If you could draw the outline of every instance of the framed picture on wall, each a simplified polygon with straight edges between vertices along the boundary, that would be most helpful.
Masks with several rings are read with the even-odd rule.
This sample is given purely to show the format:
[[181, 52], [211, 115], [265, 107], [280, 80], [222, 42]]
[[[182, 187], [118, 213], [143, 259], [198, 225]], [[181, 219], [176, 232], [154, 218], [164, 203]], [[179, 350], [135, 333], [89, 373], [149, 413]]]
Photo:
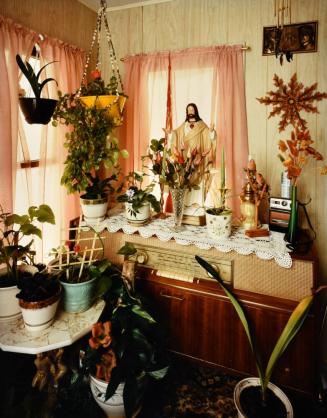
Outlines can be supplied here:
[[[284, 25], [280, 37], [280, 42], [279, 46], [282, 51], [289, 51], [293, 53], [298, 53], [317, 52], [318, 24], [317, 20], [311, 22], [299, 23], [296, 24]], [[279, 34], [276, 26], [263, 27], [263, 44], [262, 55], [274, 55]]]

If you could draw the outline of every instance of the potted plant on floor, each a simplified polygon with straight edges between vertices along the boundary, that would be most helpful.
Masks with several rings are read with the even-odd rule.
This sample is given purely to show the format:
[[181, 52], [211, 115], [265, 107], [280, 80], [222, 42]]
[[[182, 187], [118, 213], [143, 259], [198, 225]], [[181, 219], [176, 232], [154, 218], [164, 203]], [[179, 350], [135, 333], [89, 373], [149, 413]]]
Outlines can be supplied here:
[[[217, 239], [229, 237], [231, 235], [232, 217], [232, 213], [231, 209], [226, 206], [226, 197], [228, 190], [226, 187], [225, 178], [225, 159], [224, 148], [222, 148], [221, 155], [220, 180], [220, 186], [218, 190], [220, 196], [220, 200], [218, 205], [211, 208], [206, 208], [206, 218], [207, 230], [210, 237], [214, 239]], [[213, 169], [210, 174], [215, 174]]]
[[[111, 290], [106, 294], [107, 311], [102, 322], [95, 324], [92, 329], [92, 335], [82, 361], [81, 377], [90, 375], [91, 390], [98, 404], [109, 416], [132, 417], [136, 416], [141, 407], [144, 394], [148, 384], [154, 379], [158, 380], [164, 378], [168, 370], [168, 365], [166, 355], [161, 338], [161, 329], [159, 325], [144, 307], [131, 288], [119, 269], [115, 268]], [[115, 414], [110, 415], [110, 407], [114, 408]]]
[[46, 66], [54, 62], [51, 62], [43, 66], [36, 75], [28, 61], [24, 62], [18, 54], [16, 56], [16, 61], [19, 67], [29, 82], [35, 96], [35, 98], [19, 97], [20, 106], [26, 120], [30, 124], [48, 124], [51, 118], [57, 103], [57, 100], [46, 98], [41, 98], [41, 93], [44, 87], [48, 82], [53, 81], [57, 83], [53, 78], [47, 78], [40, 83], [40, 77]]
[[[65, 162], [65, 167], [60, 183], [67, 188], [68, 193], [81, 193], [82, 211], [85, 206], [98, 206], [92, 212], [96, 212], [98, 216], [91, 214], [85, 213], [89, 223], [93, 224], [104, 218], [107, 210], [108, 195], [115, 189], [110, 182], [115, 181], [118, 173], [118, 164], [120, 155], [124, 157], [128, 155], [127, 151], [119, 149], [118, 139], [113, 136], [112, 131], [115, 126], [111, 117], [107, 115], [106, 109], [95, 106], [87, 107], [80, 100], [79, 91], [73, 94], [63, 94], [58, 92], [59, 100], [53, 116], [53, 125], [64, 124], [72, 129], [66, 133], [65, 147], [68, 153]], [[107, 169], [111, 171], [112, 176], [102, 179], [101, 169]], [[96, 199], [90, 198], [91, 194], [96, 195]]]
[[131, 172], [126, 176], [127, 184], [127, 189], [125, 193], [117, 197], [117, 201], [125, 203], [125, 215], [129, 223], [140, 225], [147, 222], [150, 217], [150, 207], [156, 212], [160, 212], [160, 204], [156, 197], [152, 193], [155, 185], [154, 181], [144, 188], [141, 187], [145, 176], [136, 172]]
[[24, 268], [27, 269], [26, 265], [34, 267], [34, 271], [38, 270], [35, 265], [34, 260], [35, 252], [32, 248], [34, 237], [42, 238], [42, 233], [39, 227], [36, 226], [36, 222], [54, 224], [55, 220], [53, 212], [48, 205], [32, 206], [28, 209], [28, 213], [23, 215], [4, 212], [0, 204], [0, 264], [4, 266], [0, 273], [0, 319], [8, 319], [16, 317], [20, 315], [20, 310], [17, 299], [14, 297], [18, 292], [17, 284], [19, 284], [21, 275]]
[[[234, 393], [234, 399], [238, 413], [238, 418], [260, 418], [264, 417], [279, 418], [293, 418], [293, 410], [290, 402], [286, 396], [277, 386], [273, 385], [270, 381], [274, 368], [277, 362], [301, 328], [310, 310], [314, 298], [314, 294], [308, 296], [301, 300], [292, 313], [279, 338], [275, 346], [265, 367], [261, 360], [262, 356], [256, 343], [254, 332], [251, 327], [244, 309], [242, 305], [237, 298], [228, 288], [223, 281], [215, 268], [199, 256], [195, 256], [197, 261], [219, 284], [229, 298], [237, 313], [242, 323], [253, 354], [259, 378], [248, 378], [241, 381], [236, 385]], [[247, 390], [248, 394], [243, 393]], [[319, 288], [316, 293], [321, 289], [323, 288]]]

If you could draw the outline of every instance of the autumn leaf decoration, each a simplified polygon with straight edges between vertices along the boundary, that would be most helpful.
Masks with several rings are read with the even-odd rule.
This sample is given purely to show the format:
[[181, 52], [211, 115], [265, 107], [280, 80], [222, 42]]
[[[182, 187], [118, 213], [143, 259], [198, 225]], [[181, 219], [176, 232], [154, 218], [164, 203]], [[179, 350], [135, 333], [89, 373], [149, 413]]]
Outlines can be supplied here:
[[322, 99], [327, 98], [327, 93], [316, 92], [317, 83], [315, 83], [309, 87], [304, 87], [304, 85], [297, 81], [297, 75], [295, 72], [288, 83], [284, 83], [284, 81], [275, 74], [273, 78], [274, 85], [278, 88], [274, 91], [268, 91], [266, 96], [256, 99], [261, 103], [267, 105], [272, 105], [273, 109], [269, 114], [268, 118], [278, 115], [281, 115], [281, 120], [279, 123], [279, 132], [283, 132], [290, 123], [295, 128], [304, 131], [307, 129], [307, 122], [300, 114], [301, 111], [312, 113], [319, 113], [318, 108], [312, 104], [316, 101], [321, 101]]
[[[280, 152], [278, 156], [287, 170], [288, 174], [288, 178], [292, 180], [292, 185], [297, 186], [298, 179], [304, 168], [308, 163], [310, 157], [317, 161], [321, 161], [325, 159], [312, 145], [314, 141], [312, 140], [308, 130], [302, 131], [296, 128], [291, 134], [291, 139], [280, 140], [278, 144]], [[321, 169], [321, 174], [327, 174], [327, 167], [325, 166]]]

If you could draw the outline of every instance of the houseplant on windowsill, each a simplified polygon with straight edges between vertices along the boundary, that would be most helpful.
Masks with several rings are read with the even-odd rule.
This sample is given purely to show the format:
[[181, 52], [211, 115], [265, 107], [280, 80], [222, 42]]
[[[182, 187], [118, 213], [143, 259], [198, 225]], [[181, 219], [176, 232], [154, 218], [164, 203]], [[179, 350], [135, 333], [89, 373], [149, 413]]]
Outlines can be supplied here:
[[14, 297], [18, 292], [17, 285], [19, 285], [22, 272], [30, 269], [30, 265], [35, 268], [31, 270], [37, 271], [38, 269], [34, 262], [34, 258], [35, 252], [32, 248], [34, 237], [42, 238], [42, 233], [39, 227], [36, 226], [36, 222], [54, 224], [55, 220], [54, 215], [50, 207], [46, 205], [34, 206], [29, 207], [27, 214], [21, 215], [4, 212], [0, 204], [0, 263], [3, 267], [0, 276], [0, 318], [7, 319], [20, 315], [20, 310], [17, 299]]
[[126, 177], [127, 185], [127, 189], [125, 193], [117, 197], [117, 201], [125, 203], [125, 214], [128, 221], [135, 224], [141, 224], [147, 221], [150, 217], [150, 207], [156, 212], [160, 212], [160, 204], [152, 192], [155, 185], [154, 182], [151, 183], [143, 189], [142, 186], [144, 175], [136, 172], [130, 172]]
[[[234, 392], [234, 399], [238, 412], [238, 418], [293, 418], [293, 409], [286, 395], [276, 386], [270, 382], [271, 377], [277, 362], [301, 328], [311, 308], [315, 294], [310, 295], [302, 299], [298, 304], [292, 313], [279, 338], [270, 356], [266, 366], [262, 363], [262, 355], [256, 342], [255, 335], [250, 323], [247, 318], [247, 313], [237, 298], [229, 289], [225, 284], [215, 268], [199, 256], [195, 256], [198, 263], [216, 280], [230, 300], [238, 315], [241, 321], [253, 354], [259, 378], [248, 378], [241, 381], [236, 385]], [[253, 397], [244, 404], [242, 404], [246, 395], [241, 396], [242, 392], [246, 390], [250, 391]], [[321, 287], [314, 293], [317, 293], [323, 288]], [[273, 409], [275, 404], [277, 410]]]
[[[120, 415], [117, 410], [115, 416], [124, 416], [128, 418], [134, 417], [140, 409], [147, 386], [153, 379], [158, 380], [164, 378], [168, 370], [167, 358], [163, 345], [163, 339], [160, 326], [144, 307], [141, 301], [131, 291], [119, 268], [115, 268], [115, 275], [113, 275], [112, 286], [106, 296], [107, 310], [104, 315], [103, 322], [95, 324], [92, 329], [92, 334], [85, 355], [82, 360], [82, 368], [79, 375], [79, 379], [90, 376], [91, 391], [100, 407], [107, 413], [111, 404], [115, 403], [116, 409], [120, 405]], [[122, 396], [121, 402], [117, 401], [119, 395], [118, 391]]]
[[[206, 218], [207, 230], [210, 237], [214, 239], [217, 239], [229, 237], [231, 233], [232, 219], [232, 211], [226, 205], [226, 197], [228, 190], [225, 183], [225, 159], [224, 148], [222, 148], [221, 155], [220, 180], [220, 186], [218, 190], [220, 197], [219, 205], [206, 209]], [[215, 174], [215, 170], [211, 170], [211, 174]]]
[[48, 82], [53, 81], [57, 83], [53, 78], [48, 78], [39, 83], [40, 77], [46, 66], [53, 63], [53, 62], [44, 65], [36, 74], [27, 60], [24, 65], [24, 62], [18, 54], [16, 56], [16, 62], [30, 84], [36, 98], [19, 97], [20, 106], [26, 120], [30, 124], [48, 124], [51, 118], [57, 103], [57, 100], [45, 98], [41, 98], [41, 93], [44, 87]]
[[[64, 144], [68, 153], [66, 158], [64, 171], [61, 180], [61, 184], [67, 188], [68, 193], [72, 193], [77, 192], [82, 194], [81, 201], [85, 192], [90, 193], [92, 188], [105, 185], [108, 193], [112, 189], [108, 186], [116, 177], [118, 170], [118, 162], [120, 154], [125, 158], [128, 154], [126, 150], [120, 150], [117, 138], [113, 136], [112, 131], [115, 126], [111, 117], [107, 115], [105, 108], [99, 108], [95, 106], [87, 107], [81, 102], [79, 95], [79, 90], [74, 94], [67, 94], [63, 95], [59, 92], [59, 100], [53, 116], [53, 125], [63, 124], [72, 129], [66, 133], [66, 140]], [[101, 195], [100, 201], [96, 199], [92, 201], [92, 205], [99, 204], [102, 208], [102, 212], [99, 216], [101, 220], [106, 214], [106, 195]], [[107, 179], [103, 180], [101, 174], [101, 169], [107, 169], [111, 171], [112, 176]], [[92, 223], [98, 222], [93, 218]]]

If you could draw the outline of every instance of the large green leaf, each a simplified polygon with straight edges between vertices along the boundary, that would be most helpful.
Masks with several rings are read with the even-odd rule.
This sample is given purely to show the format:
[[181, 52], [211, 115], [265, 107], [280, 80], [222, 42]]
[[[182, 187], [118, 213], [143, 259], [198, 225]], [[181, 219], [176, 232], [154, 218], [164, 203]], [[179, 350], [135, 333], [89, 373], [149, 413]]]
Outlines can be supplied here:
[[314, 296], [310, 295], [301, 300], [297, 306], [292, 313], [279, 338], [269, 359], [265, 373], [264, 384], [264, 390], [265, 390], [269, 382], [276, 363], [300, 329], [310, 310], [313, 300]]
[[137, 315], [141, 317], [151, 323], [156, 323], [155, 319], [146, 311], [140, 307], [141, 306], [135, 304], [135, 305], [132, 306], [132, 311]]
[[137, 251], [135, 247], [132, 243], [127, 243], [119, 249], [117, 253], [117, 254], [122, 255], [131, 256], [129, 255], [134, 255]]
[[52, 210], [49, 206], [45, 204], [41, 204], [37, 210], [36, 210], [35, 214], [39, 222], [46, 223], [55, 224], [55, 218], [54, 214]]
[[169, 369], [169, 366], [165, 366], [167, 367], [163, 367], [163, 368], [151, 371], [148, 371], [147, 374], [153, 378], [157, 380], [163, 379], [167, 374]]

